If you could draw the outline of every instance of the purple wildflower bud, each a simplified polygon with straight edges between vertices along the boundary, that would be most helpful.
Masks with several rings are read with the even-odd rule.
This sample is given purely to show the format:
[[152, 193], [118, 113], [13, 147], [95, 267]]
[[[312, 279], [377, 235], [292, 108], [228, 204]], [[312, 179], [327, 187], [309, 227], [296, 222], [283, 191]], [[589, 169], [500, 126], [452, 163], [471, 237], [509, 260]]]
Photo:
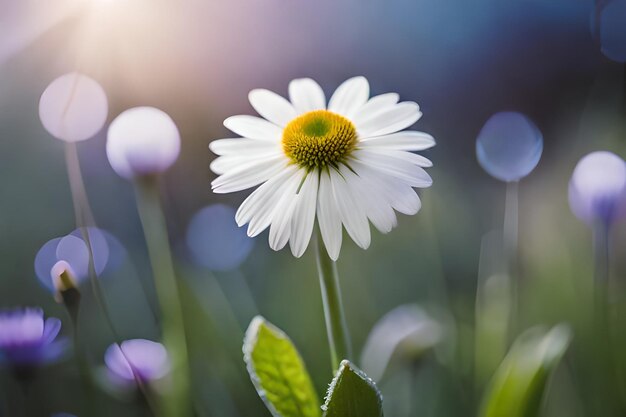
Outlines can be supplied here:
[[17, 369], [31, 368], [59, 360], [66, 351], [68, 344], [66, 338], [57, 338], [61, 327], [61, 321], [55, 317], [44, 320], [44, 315], [42, 310], [38, 308], [19, 308], [0, 312], [0, 363], [5, 364]]
[[137, 381], [143, 384], [148, 384], [161, 379], [169, 373], [170, 367], [170, 361], [165, 347], [159, 343], [143, 339], [133, 339], [122, 342], [121, 345], [114, 344], [109, 347], [105, 353], [105, 363], [112, 381], [120, 385], [130, 385]]
[[600, 222], [608, 226], [626, 215], [626, 164], [621, 158], [611, 152], [602, 151], [591, 153], [581, 159], [574, 170], [569, 186], [569, 201], [571, 209], [578, 218], [590, 225]]

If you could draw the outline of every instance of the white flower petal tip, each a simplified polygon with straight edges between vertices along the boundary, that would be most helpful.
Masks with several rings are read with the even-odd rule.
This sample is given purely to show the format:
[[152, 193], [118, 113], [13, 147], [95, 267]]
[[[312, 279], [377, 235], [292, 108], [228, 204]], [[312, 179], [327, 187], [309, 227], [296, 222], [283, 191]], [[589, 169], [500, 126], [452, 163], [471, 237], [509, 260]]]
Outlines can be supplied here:
[[357, 76], [349, 79], [340, 85], [330, 99], [328, 105], [328, 110], [339, 114], [348, 117], [352, 116], [359, 108], [365, 104], [369, 96], [369, 84], [366, 78], [362, 76]]
[[272, 140], [279, 141], [282, 134], [282, 129], [278, 126], [264, 119], [258, 117], [246, 115], [236, 115], [225, 119], [223, 123], [226, 128], [239, 135], [246, 138], [264, 140]]
[[326, 108], [326, 100], [324, 92], [317, 82], [309, 78], [302, 78], [291, 81], [289, 85], [289, 98], [295, 109], [300, 114], [302, 114], [310, 111], [324, 109]]
[[414, 189], [432, 186], [432, 178], [424, 169], [433, 165], [429, 159], [415, 153], [435, 146], [435, 139], [427, 133], [403, 130], [417, 121], [423, 115], [415, 102], [398, 102], [399, 94], [388, 93], [369, 98], [369, 82], [361, 76], [349, 79], [339, 86], [326, 105], [326, 97], [319, 84], [309, 78], [295, 79], [289, 85], [289, 101], [269, 90], [255, 89], [249, 93], [250, 102], [261, 117], [240, 115], [227, 118], [223, 124], [242, 138], [217, 139], [208, 146], [218, 157], [209, 166], [219, 176], [210, 184], [215, 193], [229, 193], [256, 187], [236, 211], [235, 220], [239, 227], [247, 225], [247, 235], [253, 237], [269, 229], [268, 244], [274, 250], [282, 250], [288, 243], [293, 256], [301, 257], [309, 247], [316, 220], [324, 247], [330, 258], [336, 262], [340, 255], [344, 229], [357, 246], [367, 250], [371, 243], [370, 222], [380, 233], [388, 233], [398, 225], [396, 212], [411, 215], [420, 211], [421, 201]]
[[249, 100], [254, 109], [264, 118], [277, 125], [283, 127], [297, 116], [295, 109], [289, 101], [277, 94], [268, 90], [262, 89], [254, 89], [249, 94]]
[[118, 175], [127, 178], [132, 178], [138, 176], [159, 174], [167, 170], [176, 160], [180, 152], [180, 134], [174, 122], [164, 111], [151, 107], [138, 107], [123, 111], [111, 124], [108, 131], [106, 150], [109, 162]]

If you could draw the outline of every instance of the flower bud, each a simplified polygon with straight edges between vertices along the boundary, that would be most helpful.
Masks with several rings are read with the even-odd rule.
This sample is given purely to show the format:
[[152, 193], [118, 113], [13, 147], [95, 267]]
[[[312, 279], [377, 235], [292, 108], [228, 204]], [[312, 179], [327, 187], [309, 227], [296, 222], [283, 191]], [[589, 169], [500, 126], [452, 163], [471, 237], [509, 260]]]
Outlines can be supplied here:
[[77, 285], [76, 276], [71, 267], [70, 264], [63, 260], [60, 260], [51, 268], [51, 278], [55, 288], [55, 300], [60, 303], [64, 304], [68, 310], [73, 320], [77, 320], [78, 311], [81, 295]]
[[161, 173], [168, 169], [176, 160], [180, 151], [180, 136], [177, 128], [172, 119], [164, 112], [158, 109], [150, 107], [138, 107], [123, 111], [111, 124], [108, 133], [106, 150], [110, 164], [117, 174], [125, 178], [130, 178], [153, 175]]
[[40, 98], [39, 109], [40, 120], [47, 131], [53, 136], [67, 142], [75, 142], [89, 139], [102, 129], [106, 120], [108, 112], [108, 104], [106, 94], [100, 85], [93, 79], [77, 72], [73, 72], [64, 75], [54, 80], [46, 89]]
[[169, 373], [171, 366], [169, 357], [165, 348], [162, 344], [148, 340], [140, 339], [125, 340], [120, 345], [114, 344], [109, 347], [105, 353], [105, 362], [111, 381], [122, 387], [127, 387], [135, 383], [144, 384], [148, 385], [162, 379]]
[[578, 218], [590, 225], [599, 222], [607, 226], [620, 219], [626, 215], [626, 164], [620, 157], [610, 152], [601, 151], [591, 153], [582, 158], [576, 166], [569, 184], [569, 201], [571, 209]]

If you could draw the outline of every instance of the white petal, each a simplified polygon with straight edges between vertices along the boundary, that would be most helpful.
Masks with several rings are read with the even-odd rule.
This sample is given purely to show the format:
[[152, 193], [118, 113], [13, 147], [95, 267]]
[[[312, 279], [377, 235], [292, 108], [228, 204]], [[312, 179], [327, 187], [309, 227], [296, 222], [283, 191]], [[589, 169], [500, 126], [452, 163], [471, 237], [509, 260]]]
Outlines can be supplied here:
[[365, 149], [369, 152], [377, 154], [384, 155], [402, 160], [416, 165], [422, 167], [427, 168], [433, 166], [432, 161], [420, 155], [411, 152], [388, 149], [377, 147], [369, 147]]
[[319, 182], [319, 173], [316, 169], [308, 174], [298, 193], [298, 199], [294, 214], [292, 218], [290, 244], [292, 254], [296, 257], [300, 257], [307, 249], [313, 229], [315, 217]]
[[360, 149], [353, 152], [354, 157], [365, 164], [381, 172], [394, 177], [400, 179], [410, 186], [424, 188], [432, 185], [432, 179], [424, 169], [414, 164], [395, 157], [369, 151], [365, 149]]
[[251, 221], [252, 218], [257, 215], [262, 208], [267, 206], [272, 198], [277, 196], [277, 191], [289, 178], [295, 174], [298, 169], [295, 165], [289, 165], [284, 171], [273, 177], [263, 184], [247, 197], [239, 207], [235, 216], [236, 223], [240, 226]]
[[350, 117], [360, 109], [366, 102], [369, 96], [369, 86], [367, 78], [360, 76], [349, 79], [340, 85], [330, 99], [328, 106], [328, 110], [337, 113], [346, 117]]
[[[272, 249], [277, 251], [283, 248], [288, 242], [291, 231], [292, 220], [298, 199], [297, 191], [301, 183], [301, 176], [297, 175], [287, 181], [285, 189], [281, 191], [280, 197], [276, 206], [273, 210], [269, 236], [269, 244]], [[304, 175], [304, 170], [299, 171]]]
[[256, 236], [268, 227], [273, 222], [275, 209], [280, 202], [282, 197], [292, 188], [297, 186], [300, 182], [303, 174], [303, 170], [296, 169], [276, 186], [267, 189], [263, 195], [252, 207], [252, 214], [250, 217], [250, 222], [248, 228], [248, 235], [252, 237]]
[[306, 113], [313, 110], [324, 109], [326, 108], [326, 101], [324, 93], [322, 89], [317, 82], [309, 78], [304, 78], [291, 81], [289, 85], [289, 94], [290, 100], [298, 114]]
[[357, 200], [353, 193], [352, 185], [334, 169], [330, 169], [332, 190], [334, 199], [342, 221], [348, 233], [358, 246], [366, 250], [369, 247], [371, 239], [368, 220], [365, 214], [362, 202]]
[[392, 107], [387, 110], [380, 112], [361, 124], [356, 125], [357, 130], [361, 138], [385, 135], [399, 131], [408, 127], [415, 123], [420, 118], [422, 114], [419, 110], [419, 106], [413, 102], [402, 102]]
[[280, 150], [281, 148], [280, 143], [243, 138], [229, 138], [225, 139], [213, 140], [209, 145], [209, 149], [214, 153], [218, 155], [228, 155], [233, 154], [240, 155], [245, 154], [262, 153], [268, 150]]
[[263, 140], [279, 141], [282, 136], [282, 129], [276, 125], [258, 117], [246, 115], [238, 115], [236, 116], [231, 116], [224, 121], [224, 126], [235, 133], [247, 138]]
[[342, 242], [342, 228], [340, 215], [334, 200], [330, 175], [327, 170], [320, 174], [320, 180], [318, 196], [317, 215], [319, 225], [322, 238], [327, 251], [331, 259], [335, 261], [338, 259]]
[[210, 169], [215, 173], [219, 175], [225, 174], [229, 171], [236, 170], [242, 166], [251, 164], [261, 160], [280, 157], [283, 154], [279, 151], [273, 151], [271, 152], [267, 152], [250, 155], [251, 154], [222, 156], [217, 158], [210, 163]]
[[264, 89], [254, 89], [249, 94], [249, 100], [254, 109], [263, 117], [269, 121], [279, 126], [284, 127], [297, 116], [296, 110], [294, 108], [291, 103], [281, 96], [271, 91]]
[[389, 109], [398, 103], [399, 95], [395, 93], [386, 93], [370, 98], [365, 105], [364, 105], [357, 111], [352, 119], [353, 122], [358, 125], [366, 121], [380, 112]]
[[363, 205], [365, 209], [365, 213], [375, 227], [383, 233], [388, 233], [396, 226], [397, 220], [393, 210], [386, 200], [385, 192], [376, 187], [375, 183], [367, 181], [366, 178], [358, 176], [354, 173], [346, 166], [342, 165], [339, 170], [349, 184], [353, 187], [353, 192], [359, 203]]
[[287, 167], [288, 162], [284, 155], [279, 155], [278, 157], [270, 158], [266, 160], [256, 160], [224, 174], [215, 179], [211, 184], [214, 193], [228, 193], [242, 190], [253, 187], [267, 180]]
[[390, 176], [383, 174], [376, 170], [355, 160], [351, 160], [350, 165], [357, 173], [357, 174], [365, 179], [370, 183], [375, 184], [375, 187], [382, 192], [390, 205], [396, 210], [404, 214], [411, 215], [415, 214], [421, 209], [421, 202], [416, 192], [407, 184]]
[[360, 140], [359, 146], [363, 147], [368, 146], [374, 146], [407, 151], [419, 151], [428, 149], [435, 146], [435, 139], [430, 135], [426, 133], [417, 131], [404, 131], [382, 136], [371, 137]]

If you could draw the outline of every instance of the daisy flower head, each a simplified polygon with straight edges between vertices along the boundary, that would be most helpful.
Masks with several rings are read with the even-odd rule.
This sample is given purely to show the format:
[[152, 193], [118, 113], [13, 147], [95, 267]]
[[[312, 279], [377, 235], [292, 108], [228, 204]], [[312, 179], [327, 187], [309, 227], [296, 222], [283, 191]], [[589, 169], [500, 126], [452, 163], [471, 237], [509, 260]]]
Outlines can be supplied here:
[[309, 244], [316, 218], [327, 253], [334, 261], [338, 258], [342, 242], [342, 226], [359, 247], [367, 249], [371, 241], [369, 221], [382, 233], [390, 232], [397, 224], [395, 211], [410, 215], [417, 213], [422, 205], [413, 188], [429, 187], [433, 181], [423, 168], [433, 166], [429, 160], [412, 152], [427, 149], [435, 145], [434, 137], [423, 132], [402, 130], [416, 123], [422, 115], [416, 102], [399, 102], [399, 95], [391, 92], [369, 98], [369, 84], [365, 77], [350, 78], [339, 86], [327, 102], [323, 90], [314, 80], [307, 78], [293, 80], [289, 85], [289, 100], [267, 90], [257, 88], [249, 93], [249, 101], [261, 117], [242, 115], [229, 117], [224, 122], [226, 128], [243, 137], [215, 140], [210, 145], [210, 149], [219, 156], [211, 163], [211, 169], [219, 176], [211, 183], [214, 193], [229, 193], [257, 187], [240, 206], [236, 214], [238, 226], [248, 223], [248, 235], [254, 237], [269, 227], [269, 244], [272, 249], [280, 250], [289, 242], [293, 255], [300, 258]]

